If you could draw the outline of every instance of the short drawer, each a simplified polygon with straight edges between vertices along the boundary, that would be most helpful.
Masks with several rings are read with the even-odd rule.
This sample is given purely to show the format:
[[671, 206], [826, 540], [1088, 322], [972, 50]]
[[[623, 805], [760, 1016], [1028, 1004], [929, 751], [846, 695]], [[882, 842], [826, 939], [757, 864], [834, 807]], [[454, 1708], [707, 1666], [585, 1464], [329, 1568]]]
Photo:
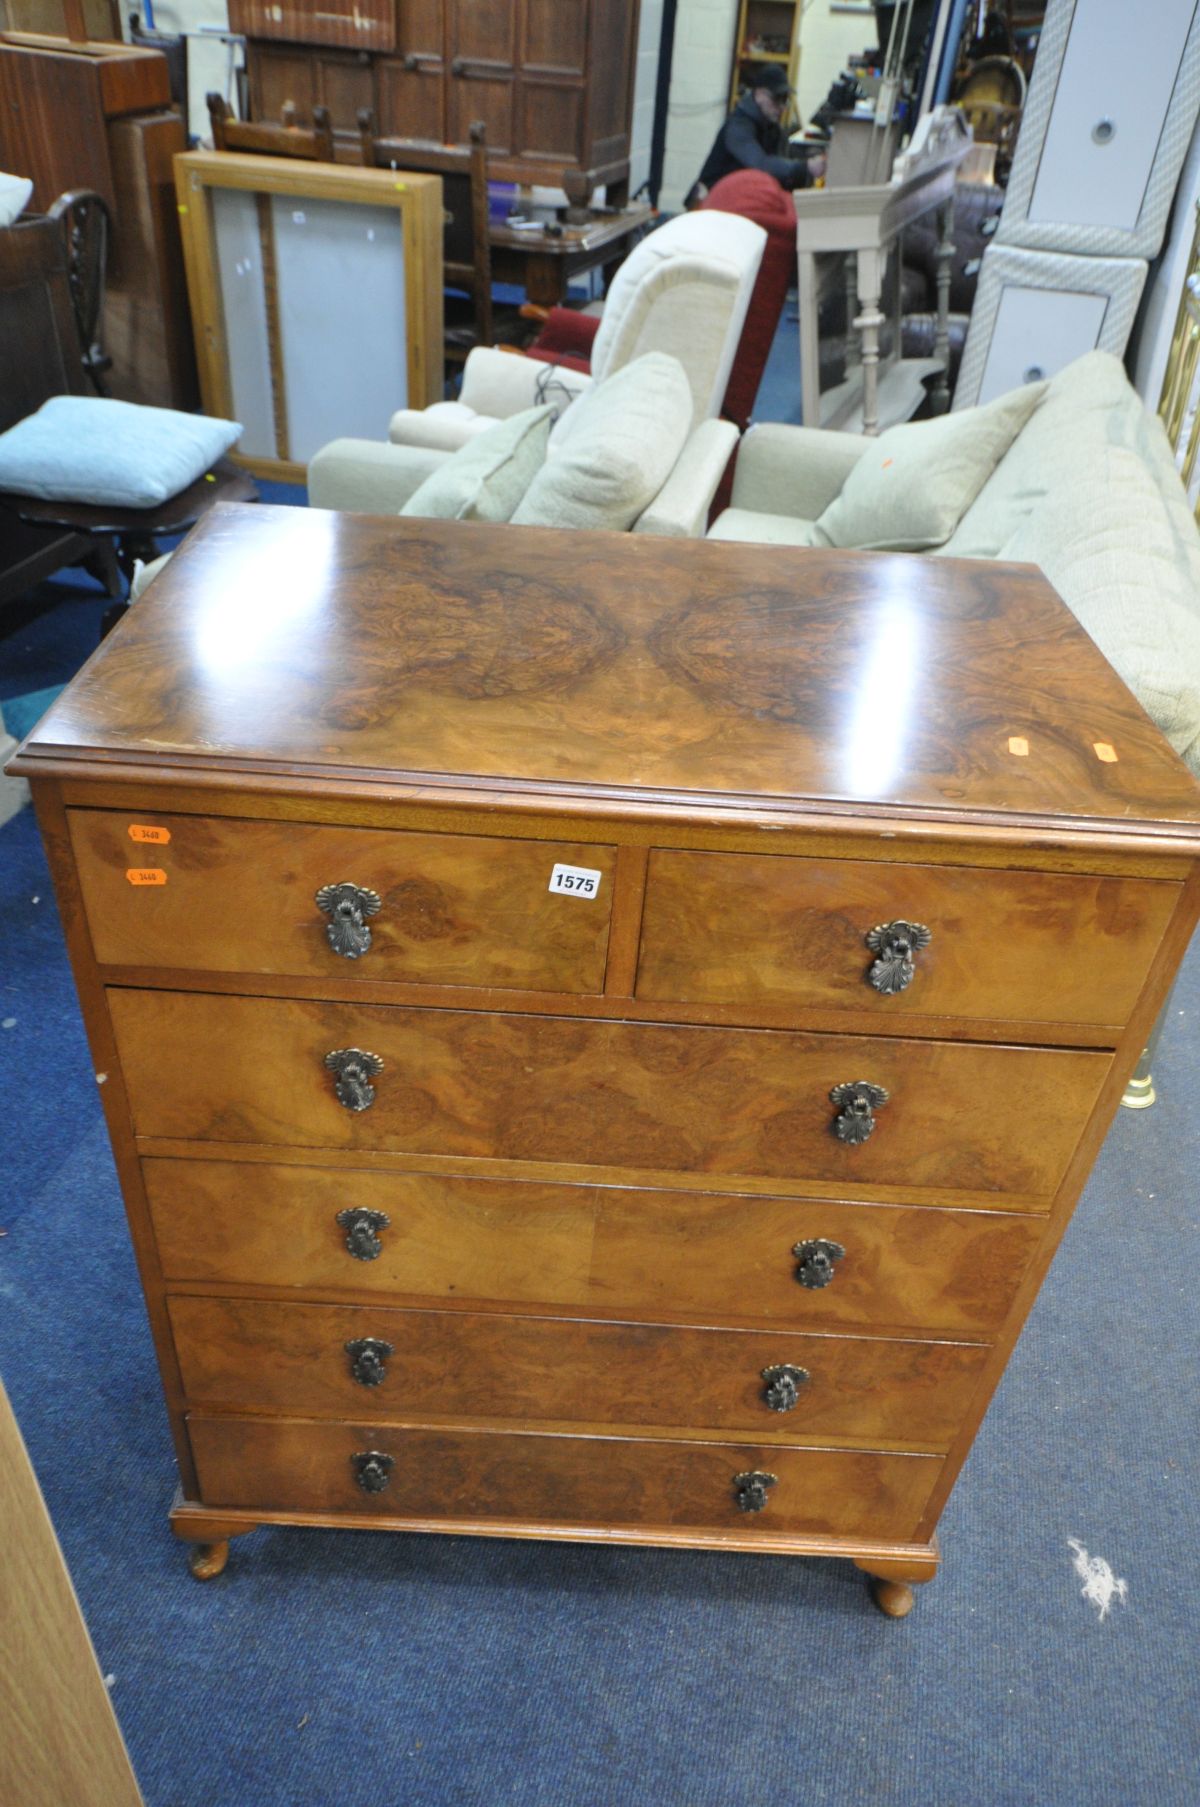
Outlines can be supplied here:
[[171, 1323], [188, 1401], [192, 1406], [345, 1418], [365, 1409], [417, 1419], [503, 1420], [747, 1433], [790, 1441], [843, 1441], [944, 1452], [966, 1414], [989, 1350], [979, 1345], [575, 1320], [540, 1317], [177, 1296], [170, 1301]]
[[[145, 815], [74, 809], [69, 812], [70, 832], [94, 950], [100, 964], [273, 974], [331, 979], [339, 985], [368, 980], [598, 993], [603, 989], [615, 854], [611, 847], [178, 815]], [[549, 886], [556, 863], [599, 873], [594, 895], [551, 893]], [[150, 872], [153, 882], [133, 882], [129, 873]]]
[[[285, 1512], [332, 1512], [441, 1525], [607, 1528], [721, 1529], [769, 1539], [773, 1533], [872, 1537], [911, 1540], [942, 1465], [939, 1456], [537, 1433], [430, 1430], [361, 1417], [351, 1424], [292, 1419], [220, 1418], [191, 1413], [187, 1418], [203, 1504]], [[770, 1474], [761, 1511], [739, 1505], [739, 1476]], [[375, 1457], [364, 1478], [384, 1482], [377, 1490], [364, 1487], [359, 1475]]]
[[[146, 1136], [479, 1157], [590, 1168], [831, 1182], [863, 1197], [863, 1188], [950, 1191], [1047, 1203], [1061, 1178], [1111, 1063], [1106, 1053], [649, 1024], [112, 989], [108, 994], [137, 1133]], [[886, 1093], [868, 1138], [850, 1143], [834, 1132], [851, 1107], [831, 1103], [831, 1090], [862, 1080]]]
[[[869, 1328], [987, 1337], [1000, 1331], [1045, 1229], [1042, 1218], [988, 1211], [848, 1204], [820, 1201], [372, 1172], [312, 1166], [153, 1158], [142, 1163], [159, 1256], [167, 1282], [284, 1287], [378, 1298], [488, 1302], [768, 1325], [805, 1331]], [[818, 1273], [805, 1246], [832, 1242], [845, 1252]]]
[[[656, 850], [650, 855], [636, 994], [647, 1001], [873, 1009], [882, 1021], [903, 1013], [1014, 1021], [1120, 1025], [1131, 1011], [1181, 891], [1174, 882], [1040, 873]], [[895, 949], [907, 923], [928, 931], [929, 940], [907, 958]], [[902, 925], [876, 952], [866, 941], [873, 929]]]

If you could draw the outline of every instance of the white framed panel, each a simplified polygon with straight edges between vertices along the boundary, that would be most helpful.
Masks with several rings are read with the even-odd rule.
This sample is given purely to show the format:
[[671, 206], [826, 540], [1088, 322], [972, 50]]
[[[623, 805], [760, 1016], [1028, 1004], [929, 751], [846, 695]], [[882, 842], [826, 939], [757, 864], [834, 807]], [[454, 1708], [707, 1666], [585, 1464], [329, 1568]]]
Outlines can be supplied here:
[[440, 175], [235, 153], [196, 151], [175, 157], [175, 181], [203, 406], [211, 415], [236, 415], [247, 429], [235, 458], [258, 475], [303, 482], [309, 458], [333, 437], [383, 438], [396, 407], [425, 407], [443, 392], [443, 195]]
[[273, 230], [282, 371], [290, 458], [305, 463], [325, 444], [337, 437], [384, 439], [392, 412], [408, 406], [406, 286], [403, 218], [395, 209], [275, 194], [270, 197]]
[[272, 458], [275, 454], [275, 440], [268, 321], [257, 197], [245, 191], [218, 189], [211, 194], [215, 256], [228, 353], [228, 375], [232, 412], [243, 428], [239, 452], [247, 458]]
[[1200, 0], [1154, 0], [1148, 9], [1124, 0], [1051, 0], [1037, 54], [996, 243], [1082, 254], [1153, 257], [1160, 245], [1179, 173], [1200, 107]]
[[954, 410], [991, 400], [1026, 382], [1052, 377], [1064, 366], [1095, 348], [1123, 355], [1149, 266], [1142, 260], [1075, 256], [1040, 252], [992, 244], [985, 253], [953, 403]]

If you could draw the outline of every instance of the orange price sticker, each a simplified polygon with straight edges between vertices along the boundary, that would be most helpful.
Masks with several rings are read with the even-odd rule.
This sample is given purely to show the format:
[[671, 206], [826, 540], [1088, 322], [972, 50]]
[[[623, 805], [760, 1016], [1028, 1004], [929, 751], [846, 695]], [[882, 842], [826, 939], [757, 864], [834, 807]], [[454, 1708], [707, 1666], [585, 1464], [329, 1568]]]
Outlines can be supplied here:
[[1104, 763], [1118, 763], [1118, 756], [1115, 749], [1108, 743], [1098, 742], [1093, 744], [1093, 749], [1098, 760]]
[[129, 839], [139, 843], [160, 844], [164, 845], [170, 842], [171, 836], [169, 829], [157, 826], [137, 824], [130, 824], [128, 830]]
[[127, 869], [126, 876], [129, 883], [137, 887], [165, 885], [168, 881], [168, 876], [166, 872], [160, 869], [151, 868]]

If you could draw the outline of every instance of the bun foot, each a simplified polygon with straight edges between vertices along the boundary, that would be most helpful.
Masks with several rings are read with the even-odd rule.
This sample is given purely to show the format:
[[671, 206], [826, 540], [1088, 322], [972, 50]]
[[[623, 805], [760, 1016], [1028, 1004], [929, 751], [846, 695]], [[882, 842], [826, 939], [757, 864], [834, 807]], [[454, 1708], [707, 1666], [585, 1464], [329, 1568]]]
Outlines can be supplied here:
[[229, 1553], [229, 1540], [207, 1543], [197, 1543], [190, 1546], [188, 1560], [191, 1573], [197, 1580], [206, 1581], [219, 1576], [225, 1569]]
[[903, 1618], [911, 1612], [915, 1601], [914, 1586], [928, 1582], [936, 1575], [940, 1557], [936, 1541], [932, 1541], [926, 1551], [918, 1549], [891, 1557], [883, 1553], [878, 1557], [855, 1558], [855, 1565], [868, 1575], [873, 1602], [881, 1612], [890, 1618]]
[[915, 1601], [914, 1589], [908, 1583], [879, 1577], [870, 1577], [870, 1591], [875, 1604], [885, 1615], [894, 1618], [904, 1618], [913, 1608]]

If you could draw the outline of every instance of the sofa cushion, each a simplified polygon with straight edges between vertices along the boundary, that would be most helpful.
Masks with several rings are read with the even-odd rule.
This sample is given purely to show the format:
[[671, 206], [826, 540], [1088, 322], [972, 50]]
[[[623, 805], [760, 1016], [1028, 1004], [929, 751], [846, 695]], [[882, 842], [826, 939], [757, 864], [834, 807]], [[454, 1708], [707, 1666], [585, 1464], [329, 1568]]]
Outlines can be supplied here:
[[0, 436], [0, 490], [36, 498], [118, 508], [151, 508], [177, 495], [202, 476], [236, 443], [243, 431], [239, 423], [99, 397], [63, 395], [50, 398], [39, 409]]
[[724, 509], [706, 535], [708, 539], [770, 544], [810, 546], [820, 543], [813, 539], [814, 523], [792, 516], [765, 513], [735, 507]]
[[947, 556], [997, 557], [1010, 538], [1072, 470], [1087, 463], [1093, 446], [1106, 444], [1111, 433], [1129, 429], [1118, 425], [1123, 417], [1143, 415], [1142, 404], [1129, 383], [1120, 361], [1110, 353], [1091, 352], [1067, 365], [1047, 383], [1043, 399], [959, 523], [944, 551]]
[[555, 410], [543, 404], [497, 422], [469, 440], [428, 475], [399, 510], [402, 515], [445, 519], [476, 520], [498, 523], [509, 521], [544, 460]]
[[657, 351], [641, 357], [590, 388], [559, 419], [552, 434], [547, 458], [512, 517], [514, 524], [627, 531], [659, 492], [681, 453], [692, 424], [692, 396], [686, 375], [678, 359]]
[[1028, 384], [988, 404], [931, 420], [892, 427], [857, 461], [838, 497], [822, 513], [814, 527], [815, 543], [836, 547], [920, 551], [943, 544], [948, 539], [1042, 399], [1046, 384]]
[[964, 522], [943, 553], [963, 554], [981, 542], [990, 548], [1007, 522], [1007, 536], [986, 555], [1036, 564], [1181, 756], [1200, 774], [1200, 538], [1162, 425], [1131, 387], [1116, 357], [1092, 352], [1055, 376], [1045, 400], [992, 480], [1001, 490], [984, 516]]

